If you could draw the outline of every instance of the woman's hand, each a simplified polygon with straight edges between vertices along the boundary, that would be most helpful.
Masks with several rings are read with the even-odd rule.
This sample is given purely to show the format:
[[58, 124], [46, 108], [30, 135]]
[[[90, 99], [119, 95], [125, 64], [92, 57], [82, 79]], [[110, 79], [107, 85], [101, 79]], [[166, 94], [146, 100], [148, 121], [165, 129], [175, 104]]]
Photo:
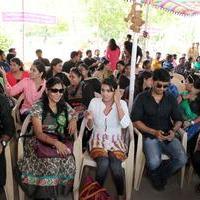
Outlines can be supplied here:
[[93, 120], [93, 115], [91, 111], [85, 111], [84, 115], [86, 120]]
[[189, 127], [191, 124], [189, 121], [184, 121], [183, 126], [185, 128]]
[[73, 118], [69, 121], [68, 128], [69, 134], [71, 135], [77, 132], [77, 120]]
[[122, 96], [119, 88], [119, 85], [115, 91], [114, 97], [114, 101], [117, 105], [118, 102], [119, 104]]
[[70, 149], [64, 144], [62, 142], [58, 141], [56, 141], [55, 146], [58, 152], [61, 156], [65, 157], [71, 153]]

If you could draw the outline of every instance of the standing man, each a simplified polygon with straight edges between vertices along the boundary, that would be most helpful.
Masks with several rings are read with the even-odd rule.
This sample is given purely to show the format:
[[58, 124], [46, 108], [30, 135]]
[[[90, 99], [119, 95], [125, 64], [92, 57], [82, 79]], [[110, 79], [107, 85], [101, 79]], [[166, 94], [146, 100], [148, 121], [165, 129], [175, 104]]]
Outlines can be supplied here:
[[[147, 166], [149, 171], [149, 177], [155, 189], [159, 190], [163, 190], [168, 178], [179, 169], [183, 167], [186, 163], [187, 159], [186, 154], [180, 141], [175, 137], [175, 133], [179, 130], [182, 124], [182, 118], [178, 108], [177, 102], [173, 95], [165, 91], [169, 85], [170, 79], [170, 75], [166, 70], [162, 69], [154, 70], [153, 77], [153, 85], [151, 89], [142, 93], [138, 95], [134, 102], [132, 110], [131, 117], [133, 125], [141, 131], [144, 137], [144, 151], [146, 159]], [[162, 161], [161, 156], [163, 152], [169, 156], [169, 160], [165, 161]]]
[[[0, 199], [2, 200], [6, 200], [5, 194], [4, 187], [6, 183], [6, 166], [5, 149], [10, 139], [14, 134], [14, 125], [13, 120], [11, 116], [11, 111], [8, 100], [3, 94], [0, 94]], [[11, 171], [10, 173], [12, 173]]]
[[37, 59], [33, 62], [37, 62], [38, 61], [42, 63], [46, 66], [50, 66], [50, 63], [48, 59], [47, 58], [43, 58], [42, 53], [43, 53], [41, 49], [37, 49], [36, 51], [36, 55], [38, 59]]

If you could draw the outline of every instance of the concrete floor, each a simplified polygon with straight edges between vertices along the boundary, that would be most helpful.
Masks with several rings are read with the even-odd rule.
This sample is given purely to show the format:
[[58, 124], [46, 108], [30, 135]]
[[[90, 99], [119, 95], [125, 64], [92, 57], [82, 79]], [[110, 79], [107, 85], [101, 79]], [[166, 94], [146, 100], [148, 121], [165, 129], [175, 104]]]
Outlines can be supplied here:
[[[181, 191], [180, 187], [179, 183], [180, 183], [178, 175], [175, 175], [168, 180], [168, 183], [165, 190], [161, 192], [159, 192], [153, 189], [147, 177], [144, 175], [142, 179], [142, 183], [141, 184], [140, 189], [138, 192], [134, 190], [133, 189], [132, 198], [134, 200], [184, 200], [200, 200], [200, 194], [195, 193], [195, 192], [194, 188], [197, 183], [200, 182], [199, 178], [195, 175], [193, 175], [193, 179], [189, 185], [186, 180], [185, 180], [183, 189]], [[113, 200], [117, 199], [116, 198], [116, 191], [110, 175], [110, 173], [107, 178], [107, 180], [105, 184], [105, 187], [112, 196]], [[89, 175], [94, 176], [94, 169], [90, 168], [90, 171], [86, 170], [83, 177], [83, 181], [86, 175]], [[71, 195], [69, 197], [65, 198], [61, 198], [58, 200], [72, 200]]]

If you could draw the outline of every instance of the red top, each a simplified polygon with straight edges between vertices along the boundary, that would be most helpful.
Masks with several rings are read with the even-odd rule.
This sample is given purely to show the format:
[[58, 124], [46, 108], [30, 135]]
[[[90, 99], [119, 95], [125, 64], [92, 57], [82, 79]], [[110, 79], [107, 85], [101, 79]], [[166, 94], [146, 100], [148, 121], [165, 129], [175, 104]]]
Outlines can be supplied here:
[[116, 70], [116, 65], [119, 60], [120, 54], [120, 50], [118, 47], [116, 50], [112, 50], [108, 48], [107, 47], [106, 53], [106, 57], [109, 61], [109, 66], [111, 67], [112, 71]]
[[29, 78], [29, 72], [25, 71], [24, 70], [20, 79], [16, 79], [12, 73], [11, 72], [7, 72], [6, 74], [7, 80], [10, 86], [13, 86], [21, 80], [25, 78]]

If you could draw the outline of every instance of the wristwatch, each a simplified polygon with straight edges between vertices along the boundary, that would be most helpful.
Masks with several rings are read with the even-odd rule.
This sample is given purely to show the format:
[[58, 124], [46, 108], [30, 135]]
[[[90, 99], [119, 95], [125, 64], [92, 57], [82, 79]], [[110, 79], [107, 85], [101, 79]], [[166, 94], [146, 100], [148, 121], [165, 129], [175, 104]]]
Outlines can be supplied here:
[[2, 139], [1, 143], [4, 149], [7, 145], [7, 141], [3, 140]]

